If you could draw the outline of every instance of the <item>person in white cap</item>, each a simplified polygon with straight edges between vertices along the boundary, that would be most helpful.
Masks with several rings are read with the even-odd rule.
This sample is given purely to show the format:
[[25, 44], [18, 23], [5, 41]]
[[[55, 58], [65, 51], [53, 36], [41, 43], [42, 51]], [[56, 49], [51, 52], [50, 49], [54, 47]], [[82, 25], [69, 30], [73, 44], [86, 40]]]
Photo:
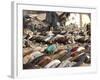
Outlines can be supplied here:
[[56, 59], [50, 62], [50, 63], [45, 66], [45, 68], [55, 68], [62, 62], [60, 60]]

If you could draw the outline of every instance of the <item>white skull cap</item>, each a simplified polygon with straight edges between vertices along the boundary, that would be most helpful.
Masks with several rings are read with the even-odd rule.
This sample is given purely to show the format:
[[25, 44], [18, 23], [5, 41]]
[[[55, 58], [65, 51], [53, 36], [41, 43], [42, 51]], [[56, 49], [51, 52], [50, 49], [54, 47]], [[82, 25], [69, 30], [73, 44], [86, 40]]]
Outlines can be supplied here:
[[79, 47], [77, 50], [77, 52], [79, 52], [85, 49], [84, 47]]

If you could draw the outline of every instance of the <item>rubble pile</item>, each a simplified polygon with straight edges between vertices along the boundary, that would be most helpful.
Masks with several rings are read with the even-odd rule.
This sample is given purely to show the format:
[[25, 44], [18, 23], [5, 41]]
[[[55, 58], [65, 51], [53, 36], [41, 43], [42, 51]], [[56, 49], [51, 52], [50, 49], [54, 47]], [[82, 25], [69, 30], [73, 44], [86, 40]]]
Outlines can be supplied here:
[[59, 14], [55, 12], [41, 12], [39, 13], [33, 14], [29, 15], [29, 14], [23, 16], [23, 69], [32, 69], [49, 68], [57, 68], [74, 67], [89, 66], [91, 63], [91, 34], [90, 27], [91, 27], [90, 23], [85, 25], [85, 27], [78, 27], [78, 25], [76, 24], [70, 23], [70, 24], [66, 26], [65, 24], [66, 20], [70, 14], [71, 13], [63, 13]]

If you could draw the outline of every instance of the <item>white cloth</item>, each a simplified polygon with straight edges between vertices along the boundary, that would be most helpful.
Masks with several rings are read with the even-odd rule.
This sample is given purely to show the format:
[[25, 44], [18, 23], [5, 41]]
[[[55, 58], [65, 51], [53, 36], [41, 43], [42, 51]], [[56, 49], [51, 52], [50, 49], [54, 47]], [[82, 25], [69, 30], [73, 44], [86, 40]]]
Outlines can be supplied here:
[[61, 61], [57, 59], [50, 62], [50, 63], [45, 66], [45, 68], [54, 68], [61, 63]]

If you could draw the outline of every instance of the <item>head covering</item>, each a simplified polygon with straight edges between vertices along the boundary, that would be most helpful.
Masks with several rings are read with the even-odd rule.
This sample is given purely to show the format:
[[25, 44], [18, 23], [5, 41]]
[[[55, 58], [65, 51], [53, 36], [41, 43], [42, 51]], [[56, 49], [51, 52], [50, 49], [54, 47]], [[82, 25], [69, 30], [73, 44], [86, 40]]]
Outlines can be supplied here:
[[79, 47], [77, 50], [77, 52], [79, 52], [83, 50], [85, 50], [85, 48], [83, 47]]
[[50, 63], [45, 66], [45, 68], [54, 68], [58, 66], [61, 62], [60, 60], [56, 59], [50, 62]]

